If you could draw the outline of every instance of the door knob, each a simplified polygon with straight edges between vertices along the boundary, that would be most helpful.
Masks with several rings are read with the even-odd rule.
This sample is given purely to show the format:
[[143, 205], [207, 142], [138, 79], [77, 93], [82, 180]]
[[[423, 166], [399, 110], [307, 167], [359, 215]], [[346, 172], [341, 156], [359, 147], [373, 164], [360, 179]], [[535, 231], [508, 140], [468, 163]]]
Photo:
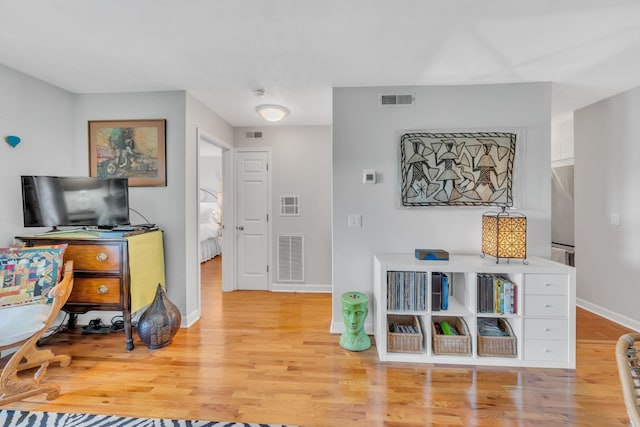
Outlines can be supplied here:
[[244, 230], [244, 226], [242, 225], [241, 225], [236, 228], [240, 231], [243, 231]]

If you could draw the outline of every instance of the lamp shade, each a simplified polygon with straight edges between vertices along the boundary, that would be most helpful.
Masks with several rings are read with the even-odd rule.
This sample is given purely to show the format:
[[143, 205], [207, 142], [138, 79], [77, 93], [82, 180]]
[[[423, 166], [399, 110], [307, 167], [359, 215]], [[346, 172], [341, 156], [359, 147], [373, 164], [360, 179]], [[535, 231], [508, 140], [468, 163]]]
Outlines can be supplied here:
[[282, 120], [284, 117], [288, 115], [289, 111], [287, 108], [279, 105], [271, 104], [264, 104], [266, 105], [261, 105], [256, 108], [257, 113], [263, 118], [268, 121], [275, 122]]
[[497, 263], [502, 258], [509, 258], [526, 259], [526, 235], [527, 221], [524, 215], [517, 213], [508, 213], [503, 210], [502, 212], [488, 213], [483, 214], [482, 223], [482, 253], [495, 257]]

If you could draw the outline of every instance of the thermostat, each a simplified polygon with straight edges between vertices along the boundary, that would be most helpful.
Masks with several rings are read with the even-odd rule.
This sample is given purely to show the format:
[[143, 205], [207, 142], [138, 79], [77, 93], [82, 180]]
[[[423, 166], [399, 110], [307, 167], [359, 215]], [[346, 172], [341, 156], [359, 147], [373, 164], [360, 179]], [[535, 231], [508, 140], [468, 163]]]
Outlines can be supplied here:
[[371, 169], [367, 169], [363, 171], [363, 183], [366, 184], [375, 184], [376, 182], [376, 174], [375, 170]]

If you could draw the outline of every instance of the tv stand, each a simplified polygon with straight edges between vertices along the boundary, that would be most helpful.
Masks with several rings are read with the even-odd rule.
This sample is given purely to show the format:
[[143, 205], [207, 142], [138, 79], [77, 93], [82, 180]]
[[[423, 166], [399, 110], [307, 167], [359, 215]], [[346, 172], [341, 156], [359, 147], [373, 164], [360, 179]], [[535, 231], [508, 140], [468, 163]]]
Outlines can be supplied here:
[[134, 347], [131, 320], [131, 314], [143, 308], [153, 301], [158, 283], [165, 285], [163, 240], [161, 231], [156, 229], [147, 232], [139, 231], [130, 235], [118, 236], [99, 236], [93, 231], [73, 230], [63, 233], [15, 237], [29, 246], [59, 244], [67, 243], [64, 260], [74, 260], [74, 284], [72, 292], [63, 310], [70, 314], [68, 325], [71, 329], [76, 326], [77, 314], [83, 314], [93, 310], [104, 311], [121, 311], [123, 315], [126, 346], [126, 351], [131, 351]]

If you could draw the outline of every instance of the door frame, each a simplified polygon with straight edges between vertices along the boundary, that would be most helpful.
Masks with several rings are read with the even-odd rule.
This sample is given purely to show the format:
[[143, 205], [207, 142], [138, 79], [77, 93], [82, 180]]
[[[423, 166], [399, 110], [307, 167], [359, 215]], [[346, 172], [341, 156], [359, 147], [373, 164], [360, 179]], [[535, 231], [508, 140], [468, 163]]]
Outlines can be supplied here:
[[[235, 240], [231, 231], [235, 230], [234, 193], [235, 162], [233, 146], [219, 138], [211, 135], [197, 127], [196, 162], [196, 215], [197, 225], [199, 226], [200, 215], [199, 202], [199, 190], [200, 186], [199, 177], [199, 168], [200, 152], [199, 145], [201, 141], [213, 144], [221, 148], [222, 152], [223, 186], [222, 190], [223, 198], [222, 219], [222, 245], [223, 249], [222, 266], [222, 291], [231, 291], [236, 289], [235, 276]], [[198, 312], [201, 313], [201, 271], [199, 259], [198, 258], [197, 279], [197, 302]], [[197, 249], [196, 254], [200, 254], [199, 239], [197, 236], [195, 244]]]
[[[269, 268], [267, 275], [267, 290], [271, 291], [273, 282], [272, 277], [274, 269], [273, 261], [272, 238], [272, 225], [273, 221], [272, 208], [272, 151], [271, 147], [236, 147], [234, 155], [234, 194], [237, 196], [238, 190], [237, 186], [238, 184], [237, 173], [238, 169], [237, 160], [238, 156], [236, 154], [242, 152], [263, 152], [267, 154], [267, 213], [268, 217], [267, 226], [267, 260]], [[239, 221], [238, 216], [237, 197], [234, 199], [234, 222], [233, 226], [234, 246], [234, 273], [235, 285], [234, 289], [238, 289], [237, 279], [238, 277], [238, 243], [237, 245], [238, 234], [237, 225]]]

